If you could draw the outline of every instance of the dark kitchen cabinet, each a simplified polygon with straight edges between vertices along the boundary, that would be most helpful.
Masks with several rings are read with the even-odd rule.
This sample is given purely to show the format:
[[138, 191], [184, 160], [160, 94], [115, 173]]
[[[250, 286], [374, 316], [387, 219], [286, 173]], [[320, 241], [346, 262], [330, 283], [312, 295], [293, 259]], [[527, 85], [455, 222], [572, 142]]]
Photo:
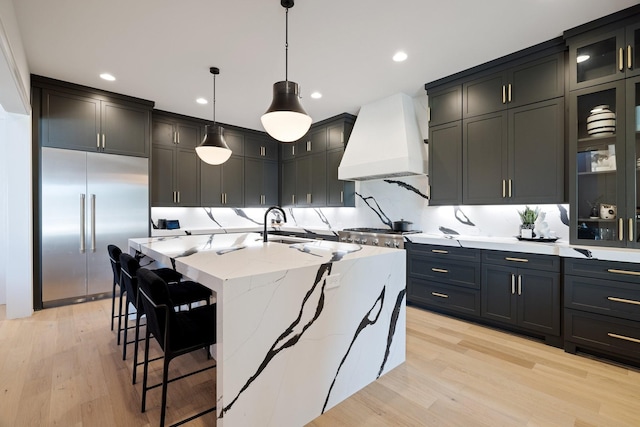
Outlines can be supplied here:
[[[640, 135], [637, 117], [640, 110], [640, 76], [572, 91], [570, 95], [569, 139], [571, 156], [570, 161], [570, 190], [571, 218], [570, 237], [572, 243], [633, 248], [640, 248], [640, 240], [638, 211], [640, 192], [638, 186], [640, 162]], [[606, 107], [611, 126], [604, 132], [597, 134], [588, 129], [590, 116], [600, 113], [594, 111], [601, 106]]]
[[273, 161], [268, 161], [245, 157], [245, 176], [244, 180], [245, 188], [245, 207], [258, 207], [278, 205], [278, 163]]
[[244, 205], [244, 157], [232, 155], [226, 162], [220, 165], [210, 165], [199, 160], [200, 164], [200, 202], [201, 206], [212, 207], [240, 207]]
[[280, 179], [280, 204], [283, 206], [288, 206], [292, 207], [296, 205], [296, 173], [297, 165], [295, 160], [283, 161], [280, 166], [281, 170]]
[[355, 206], [355, 183], [351, 181], [343, 181], [338, 179], [338, 169], [344, 153], [344, 148], [339, 148], [327, 152], [326, 156], [327, 170], [327, 206], [332, 207]]
[[457, 205], [462, 204], [463, 180], [462, 163], [462, 121], [458, 120], [453, 122], [437, 126], [429, 126], [429, 169], [430, 205]]
[[565, 31], [564, 36], [569, 47], [569, 65], [570, 89], [574, 90], [635, 76], [640, 75], [640, 51], [640, 16], [636, 7], [635, 12], [624, 11], [579, 27]]
[[556, 256], [525, 254], [495, 251], [483, 251], [482, 267], [481, 314], [483, 318], [517, 327], [545, 338], [549, 344], [559, 345], [561, 332], [560, 315], [561, 311], [560, 258]]
[[193, 149], [186, 149], [153, 144], [151, 156], [151, 205], [157, 207], [178, 206], [199, 206], [199, 165], [200, 161]]
[[636, 364], [640, 363], [640, 291], [637, 286], [640, 273], [640, 265], [630, 263], [568, 258], [564, 260], [564, 282], [565, 286], [564, 299], [564, 307], [565, 351], [575, 353], [578, 349], [632, 362]]
[[480, 250], [476, 249], [429, 245], [414, 244], [407, 241], [405, 248], [407, 252], [407, 301], [410, 303], [448, 313], [462, 314], [476, 318], [480, 316]]
[[195, 148], [201, 141], [201, 132], [203, 128], [200, 123], [157, 113], [155, 113], [153, 119], [151, 174], [151, 206], [160, 207], [176, 206], [195, 207], [200, 206], [200, 168], [202, 163], [195, 152]]
[[326, 180], [326, 152], [322, 152], [301, 158], [296, 160], [296, 195], [295, 202], [296, 206], [326, 206], [327, 199], [326, 198], [327, 191]]
[[463, 120], [463, 204], [543, 203], [561, 203], [564, 199], [564, 105], [563, 97]]
[[279, 148], [278, 142], [266, 135], [257, 136], [252, 134], [245, 137], [245, 148], [244, 153], [245, 157], [264, 160], [277, 161]]
[[534, 103], [540, 101], [561, 97], [564, 95], [564, 53], [556, 53], [556, 54], [528, 62], [468, 81], [463, 84], [463, 117], [467, 118]]
[[[151, 108], [152, 104], [140, 104], [112, 99], [98, 94], [73, 90], [44, 88], [42, 92], [41, 121], [41, 142], [42, 146], [134, 156], [148, 157], [149, 151]], [[34, 85], [41, 80], [35, 79]]]
[[473, 204], [520, 204], [533, 203], [548, 204], [565, 202], [564, 160], [565, 156], [564, 131], [565, 48], [562, 39], [555, 39], [426, 85], [430, 101], [429, 158], [430, 205]]

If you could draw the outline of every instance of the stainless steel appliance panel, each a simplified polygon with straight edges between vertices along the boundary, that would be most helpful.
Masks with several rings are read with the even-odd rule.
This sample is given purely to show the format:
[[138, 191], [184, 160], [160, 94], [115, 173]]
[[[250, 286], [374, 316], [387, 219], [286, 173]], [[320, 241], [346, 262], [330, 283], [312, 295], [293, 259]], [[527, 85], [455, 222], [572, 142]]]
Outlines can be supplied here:
[[126, 251], [129, 237], [147, 237], [149, 224], [148, 159], [100, 153], [91, 153], [45, 147], [42, 151], [42, 208], [41, 212], [42, 298], [44, 307], [84, 300], [94, 295], [111, 293], [112, 275], [106, 248], [111, 242]]
[[83, 219], [86, 213], [86, 153], [52, 148], [42, 148], [42, 257], [42, 302], [69, 298], [86, 295], [86, 282], [87, 270], [85, 249], [86, 245], [86, 227], [83, 227]]
[[148, 159], [128, 156], [93, 153], [87, 153], [87, 259], [88, 277], [87, 296], [112, 291], [112, 274], [107, 252], [107, 244], [115, 244], [126, 252], [128, 247], [128, 238], [148, 236], [149, 217], [148, 168]]

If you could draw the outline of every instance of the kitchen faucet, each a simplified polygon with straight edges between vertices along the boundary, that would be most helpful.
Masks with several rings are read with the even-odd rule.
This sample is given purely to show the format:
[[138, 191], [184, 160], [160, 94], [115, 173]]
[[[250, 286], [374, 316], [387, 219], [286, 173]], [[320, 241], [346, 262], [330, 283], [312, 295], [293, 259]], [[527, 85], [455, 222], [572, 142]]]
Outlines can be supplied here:
[[268, 241], [267, 228], [267, 217], [269, 213], [273, 210], [281, 211], [279, 212], [282, 213], [282, 214], [284, 222], [286, 223], [287, 221], [286, 215], [282, 208], [278, 206], [270, 206], [266, 211], [264, 215], [263, 234], [263, 241], [266, 242]]

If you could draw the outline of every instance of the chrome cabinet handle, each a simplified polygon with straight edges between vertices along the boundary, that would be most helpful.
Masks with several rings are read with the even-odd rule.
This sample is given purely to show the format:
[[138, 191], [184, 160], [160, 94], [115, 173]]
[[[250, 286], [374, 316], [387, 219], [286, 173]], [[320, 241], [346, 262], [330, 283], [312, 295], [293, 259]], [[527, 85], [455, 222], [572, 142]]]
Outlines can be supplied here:
[[105, 135], [103, 132], [102, 137], [102, 148], [104, 151], [105, 147]]
[[295, 156], [295, 145], [292, 145], [292, 155]]
[[176, 144], [177, 142], [177, 132], [174, 131], [173, 134], [173, 143]]
[[625, 299], [611, 296], [610, 296], [606, 298], [611, 301], [623, 303], [636, 305], [640, 305], [640, 301], [634, 300]]
[[342, 191], [340, 191], [340, 203], [344, 203], [344, 192]]
[[510, 82], [508, 85], [508, 101], [509, 103], [512, 102], [512, 86]]
[[96, 135], [96, 147], [99, 151], [100, 147], [100, 135], [98, 132]]
[[91, 197], [91, 248], [91, 252], [95, 252], [96, 250], [96, 234], [95, 230], [96, 222], [96, 216], [95, 212], [96, 206], [96, 198], [95, 194], [92, 194]]
[[292, 194], [292, 204], [296, 205], [295, 204], [295, 194]]
[[629, 45], [627, 47], [627, 65], [628, 69], [632, 69], [632, 47], [633, 46]]
[[626, 336], [613, 333], [607, 333], [608, 336], [614, 338], [615, 338], [640, 344], [640, 339], [629, 337]]
[[522, 276], [520, 275], [518, 275], [518, 295], [521, 295], [522, 293]]
[[307, 141], [307, 152], [310, 152], [311, 150], [311, 141]]
[[512, 181], [513, 180], [509, 179], [508, 186], [509, 192], [508, 190], [509, 198], [513, 197], [512, 196]]
[[515, 294], [515, 276], [512, 272], [511, 277], [511, 293], [512, 295]]
[[434, 272], [443, 273], [447, 273], [450, 272], [446, 269], [436, 268], [432, 268], [433, 273]]
[[523, 262], [525, 263], [529, 262], [528, 259], [520, 258], [509, 257], [505, 257], [505, 260], [510, 261], [519, 262]]
[[506, 180], [503, 179], [502, 182], [502, 198], [505, 198], [506, 196]]
[[180, 200], [181, 192], [179, 191], [177, 191], [177, 203], [180, 204]]
[[177, 136], [177, 144], [180, 144], [180, 136], [179, 132], [176, 132]]
[[221, 204], [224, 204], [224, 193], [221, 193]]
[[431, 292], [432, 295], [435, 296], [442, 298], [448, 298], [449, 296], [445, 294], [436, 292]]
[[85, 244], [85, 194], [80, 194], [80, 253], [84, 253], [86, 249]]
[[506, 104], [506, 88], [504, 84], [502, 87], [502, 103], [505, 104]]
[[634, 233], [633, 232], [633, 224], [634, 226], [633, 218], [629, 218], [628, 223], [629, 223], [628, 240], [631, 242], [633, 242]]

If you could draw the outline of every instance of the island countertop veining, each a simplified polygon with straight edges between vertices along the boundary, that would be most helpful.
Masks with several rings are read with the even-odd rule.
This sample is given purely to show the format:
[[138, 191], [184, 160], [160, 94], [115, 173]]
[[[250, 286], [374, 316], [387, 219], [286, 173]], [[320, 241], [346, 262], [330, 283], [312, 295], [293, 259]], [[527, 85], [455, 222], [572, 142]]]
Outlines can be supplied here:
[[216, 379], [217, 425], [226, 427], [255, 425], [281, 427], [304, 425], [405, 361], [406, 321], [406, 254], [401, 250], [327, 241], [313, 241], [277, 236], [270, 237], [284, 242], [263, 242], [259, 233], [237, 233], [129, 239], [130, 250], [139, 252], [215, 290], [217, 307], [217, 343], [213, 350], [217, 364]]

